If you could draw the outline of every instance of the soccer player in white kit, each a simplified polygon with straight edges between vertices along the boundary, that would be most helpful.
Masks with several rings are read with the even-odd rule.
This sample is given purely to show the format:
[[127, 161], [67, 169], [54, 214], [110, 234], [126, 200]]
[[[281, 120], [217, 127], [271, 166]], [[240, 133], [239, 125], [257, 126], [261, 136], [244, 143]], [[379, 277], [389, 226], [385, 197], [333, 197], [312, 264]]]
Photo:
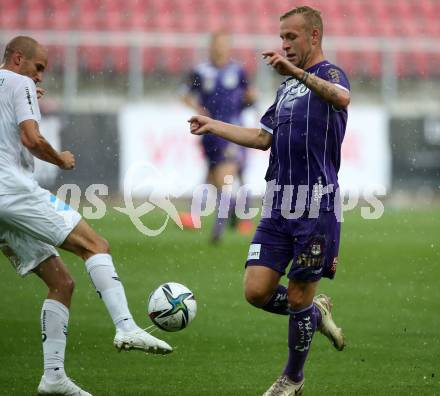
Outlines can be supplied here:
[[49, 290], [41, 312], [41, 320], [44, 360], [44, 373], [38, 387], [39, 394], [51, 394], [85, 396], [91, 395], [80, 388], [66, 376], [64, 369], [64, 359], [69, 311], [74, 285], [71, 275], [59, 256], [55, 247], [60, 247], [73, 253], [85, 260], [85, 265], [92, 282], [115, 324], [116, 330], [114, 344], [117, 349], [136, 349], [151, 353], [166, 354], [173, 349], [165, 342], [150, 335], [136, 325], [129, 310], [124, 290], [115, 270], [107, 241], [100, 236], [81, 218], [80, 214], [39, 186], [33, 177], [34, 157], [56, 165], [65, 170], [73, 169], [75, 165], [74, 155], [68, 151], [57, 152], [39, 132], [40, 113], [37, 98], [36, 84], [42, 81], [47, 62], [47, 51], [31, 37], [17, 36], [7, 44], [0, 72], [0, 248], [10, 260], [19, 275], [23, 276], [33, 271], [45, 282]]

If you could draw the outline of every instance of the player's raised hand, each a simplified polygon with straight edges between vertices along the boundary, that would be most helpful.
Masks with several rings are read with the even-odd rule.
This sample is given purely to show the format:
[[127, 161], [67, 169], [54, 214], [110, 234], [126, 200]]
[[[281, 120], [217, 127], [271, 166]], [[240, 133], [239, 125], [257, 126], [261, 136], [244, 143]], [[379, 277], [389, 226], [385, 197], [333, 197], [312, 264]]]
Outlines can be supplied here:
[[299, 72], [302, 70], [292, 64], [289, 60], [282, 55], [274, 51], [266, 51], [262, 53], [264, 59], [266, 59], [266, 63], [271, 66], [281, 75], [298, 77]]
[[214, 120], [209, 117], [201, 115], [197, 115], [190, 118], [188, 121], [190, 124], [190, 132], [195, 135], [202, 135], [210, 132], [213, 128], [213, 126]]
[[59, 165], [60, 168], [66, 170], [70, 170], [74, 169], [75, 165], [75, 158], [73, 154], [69, 151], [64, 151], [60, 153], [60, 156], [62, 161], [61, 165]]
[[40, 87], [36, 87], [37, 97], [37, 99], [39, 99], [45, 95], [46, 91], [44, 88]]

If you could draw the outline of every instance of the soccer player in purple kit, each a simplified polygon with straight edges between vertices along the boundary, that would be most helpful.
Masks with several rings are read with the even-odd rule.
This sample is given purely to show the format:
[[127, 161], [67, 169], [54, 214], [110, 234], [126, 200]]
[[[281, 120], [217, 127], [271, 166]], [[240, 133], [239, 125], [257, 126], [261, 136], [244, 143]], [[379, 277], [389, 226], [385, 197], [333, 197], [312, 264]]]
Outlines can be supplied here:
[[[212, 34], [210, 45], [209, 62], [202, 63], [196, 66], [189, 76], [188, 80], [185, 85], [182, 100], [186, 105], [201, 114], [226, 122], [237, 124], [242, 124], [242, 111], [255, 102], [255, 94], [253, 89], [249, 86], [247, 74], [241, 65], [230, 60], [230, 36], [224, 32], [217, 32]], [[246, 153], [244, 148], [213, 134], [207, 134], [202, 137], [202, 145], [208, 166], [208, 182], [213, 184], [220, 193], [221, 189], [225, 182], [225, 176], [230, 175], [241, 178], [245, 162]], [[222, 234], [227, 220], [217, 215], [211, 238], [212, 242], [217, 242]], [[240, 225], [249, 229], [250, 221], [245, 221]], [[236, 207], [232, 198], [229, 213]]]
[[[340, 164], [341, 145], [345, 132], [350, 95], [348, 79], [342, 70], [325, 59], [322, 49], [323, 24], [319, 11], [307, 6], [292, 9], [280, 17], [280, 35], [285, 56], [269, 50], [263, 53], [268, 63], [280, 74], [288, 77], [278, 89], [275, 100], [261, 119], [261, 129], [243, 128], [199, 115], [189, 119], [192, 134], [201, 135], [209, 132], [240, 145], [265, 150], [272, 148], [266, 178], [268, 185], [264, 202], [270, 209], [265, 208], [249, 250], [244, 282], [246, 299], [253, 305], [273, 313], [289, 315], [288, 350], [288, 359], [282, 374], [266, 392], [264, 396], [303, 395], [304, 376], [303, 369], [315, 330], [321, 331], [339, 351], [344, 348], [344, 339], [341, 329], [336, 326], [331, 315], [332, 305], [330, 298], [323, 294], [315, 296], [320, 277], [334, 278], [339, 246], [340, 225], [336, 215], [340, 209], [337, 174]], [[287, 288], [278, 283], [291, 260], [292, 264], [287, 274], [289, 280]]]

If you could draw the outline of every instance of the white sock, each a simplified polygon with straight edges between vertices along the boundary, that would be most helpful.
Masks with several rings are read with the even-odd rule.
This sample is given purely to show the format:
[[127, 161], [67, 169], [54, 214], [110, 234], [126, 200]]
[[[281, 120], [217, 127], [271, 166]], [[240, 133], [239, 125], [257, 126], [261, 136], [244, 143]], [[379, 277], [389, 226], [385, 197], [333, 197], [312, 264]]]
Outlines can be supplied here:
[[67, 329], [69, 317], [69, 312], [68, 308], [58, 301], [51, 299], [46, 299], [43, 304], [41, 314], [41, 325], [43, 345], [44, 363], [44, 375], [49, 382], [56, 382], [66, 376], [64, 369], [64, 360], [66, 344]]
[[131, 331], [139, 328], [134, 321], [128, 307], [128, 305], [124, 289], [114, 268], [111, 255], [107, 254], [96, 254], [88, 259], [85, 263], [87, 271], [98, 294], [104, 302], [107, 309], [118, 331]]

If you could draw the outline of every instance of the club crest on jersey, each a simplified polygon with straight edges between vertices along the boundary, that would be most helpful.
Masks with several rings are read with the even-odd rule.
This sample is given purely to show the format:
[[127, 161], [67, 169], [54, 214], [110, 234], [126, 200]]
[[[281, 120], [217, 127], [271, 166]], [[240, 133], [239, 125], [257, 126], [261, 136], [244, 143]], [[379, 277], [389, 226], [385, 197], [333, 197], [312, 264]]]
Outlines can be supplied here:
[[328, 70], [328, 74], [331, 79], [332, 82], [335, 83], [339, 83], [340, 81], [340, 71], [334, 68], [332, 68]]

